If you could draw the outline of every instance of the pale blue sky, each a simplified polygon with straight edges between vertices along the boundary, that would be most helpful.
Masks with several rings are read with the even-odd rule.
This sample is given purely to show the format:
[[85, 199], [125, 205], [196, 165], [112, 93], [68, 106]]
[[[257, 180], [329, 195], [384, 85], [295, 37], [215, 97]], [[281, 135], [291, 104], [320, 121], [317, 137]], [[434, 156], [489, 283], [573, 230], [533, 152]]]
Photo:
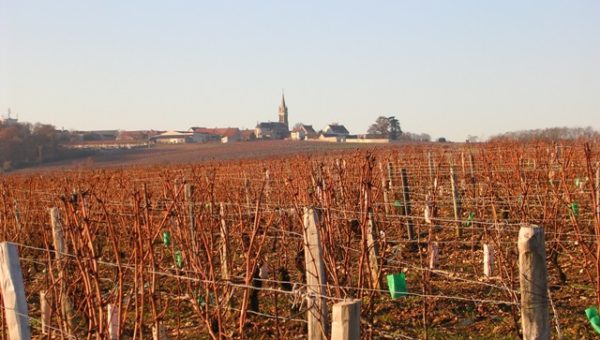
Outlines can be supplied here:
[[564, 126], [591, 126], [600, 130], [600, 1], [397, 1], [165, 1], [0, 0], [0, 114], [10, 107], [22, 120], [46, 122], [69, 129], [185, 129], [191, 126], [235, 126], [251, 128], [259, 121], [276, 120], [282, 87], [285, 91], [292, 124], [301, 121], [321, 128], [328, 122], [342, 122], [354, 133], [363, 133], [378, 115], [397, 115], [404, 130], [463, 140], [469, 134], [486, 136], [509, 130]]

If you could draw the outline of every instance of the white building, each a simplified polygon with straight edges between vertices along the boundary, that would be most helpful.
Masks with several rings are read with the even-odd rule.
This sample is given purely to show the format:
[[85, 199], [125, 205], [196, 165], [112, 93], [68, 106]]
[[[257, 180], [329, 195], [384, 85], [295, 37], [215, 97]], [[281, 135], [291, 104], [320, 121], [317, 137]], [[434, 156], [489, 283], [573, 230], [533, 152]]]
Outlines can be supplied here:
[[207, 138], [207, 135], [200, 133], [196, 133], [192, 131], [179, 131], [171, 130], [150, 138], [150, 141], [159, 144], [181, 144], [190, 143], [205, 142]]

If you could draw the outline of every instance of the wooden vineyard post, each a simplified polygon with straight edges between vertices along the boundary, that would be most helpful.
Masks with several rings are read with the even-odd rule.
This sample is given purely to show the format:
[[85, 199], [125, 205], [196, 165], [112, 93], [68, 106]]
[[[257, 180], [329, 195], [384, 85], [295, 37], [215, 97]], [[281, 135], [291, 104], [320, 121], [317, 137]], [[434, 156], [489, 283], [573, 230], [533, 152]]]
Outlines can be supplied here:
[[152, 327], [152, 332], [153, 340], [164, 340], [168, 339], [166, 335], [166, 331], [164, 327], [160, 323], [156, 322]]
[[370, 208], [368, 213], [367, 232], [367, 242], [369, 262], [373, 289], [380, 289], [380, 273], [378, 259], [378, 255], [379, 251], [377, 241], [378, 236], [378, 232], [375, 223], [373, 219], [373, 214]]
[[415, 238], [413, 223], [411, 215], [412, 211], [411, 206], [412, 205], [410, 197], [410, 190], [408, 182], [408, 177], [406, 169], [401, 169], [402, 185], [403, 198], [404, 212], [406, 220], [407, 235], [409, 240], [414, 240]]
[[221, 247], [220, 255], [221, 265], [221, 276], [223, 280], [230, 280], [228, 261], [228, 230], [225, 218], [225, 208], [223, 203], [220, 203], [220, 219], [221, 225], [220, 229]]
[[20, 220], [20, 212], [17, 200], [15, 198], [14, 201], [14, 207], [15, 223], [18, 231], [22, 230], [22, 228]]
[[389, 199], [389, 182], [386, 178], [383, 167], [382, 163], [380, 161], [379, 165], [382, 176], [381, 178], [384, 203], [384, 210], [387, 217], [390, 214]]
[[349, 340], [360, 339], [360, 319], [361, 301], [357, 299], [355, 300], [342, 301], [333, 305], [332, 316], [332, 334], [331, 339], [340, 340]]
[[524, 340], [535, 339], [550, 339], [550, 323], [548, 305], [548, 292], [546, 259], [544, 229], [537, 226], [521, 226], [518, 237], [519, 265], [519, 276], [521, 295], [521, 317], [523, 336]]
[[462, 235], [461, 219], [462, 213], [462, 204], [457, 182], [456, 173], [455, 175], [454, 167], [450, 167], [450, 173], [451, 185], [453, 197], [453, 206], [454, 218], [456, 222], [456, 233], [457, 237], [461, 237]]
[[596, 174], [596, 178], [595, 182], [596, 188], [596, 208], [597, 220], [599, 224], [600, 222], [600, 163], [597, 164]]
[[388, 162], [387, 167], [387, 173], [388, 185], [387, 185], [389, 192], [394, 192], [393, 172], [393, 164], [390, 162]]
[[252, 216], [252, 208], [250, 198], [250, 182], [245, 173], [244, 175], [244, 189], [246, 204], [247, 215], [248, 217]]
[[270, 172], [267, 168], [267, 170], [265, 170], [265, 186], [264, 188], [265, 192], [265, 196], [267, 204], [268, 204], [272, 201], [270, 201], [271, 188], [270, 183], [271, 183], [270, 178]]
[[326, 291], [325, 287], [326, 283], [325, 271], [320, 240], [319, 231], [317, 227], [317, 215], [315, 210], [311, 208], [304, 208], [304, 236], [305, 248], [304, 246], [307, 289], [310, 309], [307, 311], [308, 331], [308, 339], [313, 340], [321, 340], [327, 339], [328, 315], [328, 310], [325, 298]]
[[57, 261], [59, 274], [58, 275], [60, 283], [60, 299], [62, 319], [65, 327], [69, 333], [74, 329], [73, 324], [74, 320], [72, 303], [67, 294], [66, 283], [66, 278], [67, 278], [65, 265], [66, 265], [65, 257], [66, 249], [64, 238], [64, 233], [62, 225], [60, 221], [58, 208], [55, 207], [50, 209], [51, 224], [53, 236], [53, 244], [55, 252], [55, 257]]
[[108, 335], [110, 340], [115, 340], [119, 339], [119, 312], [118, 307], [112, 304], [107, 304], [107, 315]]
[[485, 277], [491, 277], [493, 272], [494, 264], [494, 254], [492, 245], [488, 244], [484, 244], [483, 247], [483, 272]]
[[461, 161], [462, 173], [464, 177], [462, 178], [466, 177], [465, 159], [465, 157], [464, 152], [461, 152]]
[[49, 334], [49, 327], [51, 320], [51, 311], [49, 302], [46, 296], [48, 294], [44, 291], [40, 291], [40, 302], [41, 322], [41, 326], [42, 334], [47, 335]]
[[194, 251], [196, 251], [196, 230], [194, 214], [194, 204], [195, 206], [193, 199], [194, 187], [191, 183], [186, 183], [184, 187], [185, 193], [185, 197], [188, 207], [188, 215], [190, 231], [191, 241], [192, 246]]
[[432, 188], [434, 185], [434, 177], [435, 179], [434, 172], [434, 165], [432, 156], [431, 152], [428, 152], [427, 155], [428, 161], [429, 177]]
[[438, 242], [432, 242], [430, 248], [429, 267], [429, 269], [434, 269], [436, 268], [439, 256], [439, 247]]
[[0, 245], [0, 283], [5, 313], [6, 323], [10, 340], [31, 339], [29, 324], [28, 310], [22, 274], [17, 246], [7, 242], [2, 242]]
[[469, 153], [469, 162], [470, 176], [470, 180], [472, 184], [474, 184], [476, 183], [476, 179], [474, 167], [474, 157], [472, 153]]

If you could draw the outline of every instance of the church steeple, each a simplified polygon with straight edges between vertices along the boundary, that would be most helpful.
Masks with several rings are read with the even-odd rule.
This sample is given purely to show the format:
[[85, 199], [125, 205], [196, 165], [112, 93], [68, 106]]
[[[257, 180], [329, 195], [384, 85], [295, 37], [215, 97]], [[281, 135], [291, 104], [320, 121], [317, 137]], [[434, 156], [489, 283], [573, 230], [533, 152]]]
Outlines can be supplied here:
[[288, 124], [288, 109], [285, 103], [285, 99], [284, 94], [282, 91], [282, 96], [281, 103], [279, 107], [279, 122], [285, 124], [286, 126], [290, 126]]

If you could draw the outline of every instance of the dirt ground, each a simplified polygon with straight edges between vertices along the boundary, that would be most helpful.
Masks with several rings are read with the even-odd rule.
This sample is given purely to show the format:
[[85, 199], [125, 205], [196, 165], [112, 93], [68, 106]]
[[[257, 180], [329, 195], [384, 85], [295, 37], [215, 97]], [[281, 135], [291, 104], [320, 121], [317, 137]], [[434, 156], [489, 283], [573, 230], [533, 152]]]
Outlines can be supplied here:
[[163, 165], [184, 164], [231, 160], [258, 159], [264, 159], [303, 154], [322, 154], [334, 151], [354, 151], [358, 149], [391, 148], [398, 144], [369, 145], [365, 144], [286, 141], [254, 141], [252, 142], [241, 142], [228, 144], [212, 143], [173, 145], [157, 145], [147, 149], [119, 150], [102, 150], [91, 156], [43, 164], [37, 167], [21, 169], [15, 172], [24, 173], [42, 171], [51, 171], [68, 170], [76, 168], [100, 168], [130, 166]]

